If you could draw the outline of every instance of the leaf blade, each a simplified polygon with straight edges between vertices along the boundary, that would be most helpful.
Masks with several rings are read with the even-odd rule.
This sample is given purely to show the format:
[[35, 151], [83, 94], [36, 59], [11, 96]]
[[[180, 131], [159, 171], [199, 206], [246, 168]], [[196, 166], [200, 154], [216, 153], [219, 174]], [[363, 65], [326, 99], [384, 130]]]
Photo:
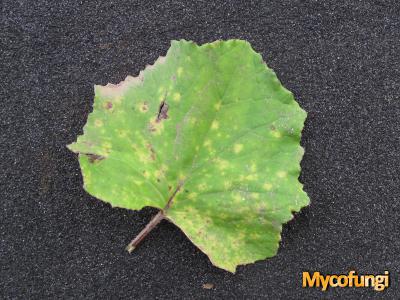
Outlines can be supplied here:
[[[299, 144], [306, 113], [299, 106], [291, 93], [283, 87], [273, 71], [266, 66], [259, 54], [255, 52], [247, 42], [235, 40], [225, 42], [220, 41], [200, 46], [185, 41], [173, 42], [165, 58], [141, 73], [137, 79], [129, 78], [119, 86], [97, 87], [94, 109], [88, 120], [84, 133], [70, 149], [81, 154], [80, 162], [87, 192], [116, 206], [132, 209], [140, 209], [146, 205], [163, 209], [167, 218], [181, 228], [191, 241], [207, 254], [216, 266], [234, 272], [237, 266], [275, 255], [278, 248], [282, 224], [292, 218], [292, 211], [298, 211], [310, 201], [297, 180], [300, 170], [299, 163], [304, 152]], [[178, 187], [182, 187], [171, 202], [167, 203], [170, 196]], [[93, 163], [93, 155], [103, 158]], [[101, 177], [108, 175], [108, 181]]]

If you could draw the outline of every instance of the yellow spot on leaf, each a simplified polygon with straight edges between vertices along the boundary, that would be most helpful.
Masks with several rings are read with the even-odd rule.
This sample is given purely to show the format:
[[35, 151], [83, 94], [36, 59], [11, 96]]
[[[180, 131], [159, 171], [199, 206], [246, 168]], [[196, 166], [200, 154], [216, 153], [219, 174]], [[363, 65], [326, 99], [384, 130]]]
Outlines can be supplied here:
[[157, 178], [161, 177], [163, 174], [161, 170], [157, 170], [154, 172], [154, 176]]
[[102, 145], [103, 148], [105, 152], [110, 152], [110, 151], [112, 147], [112, 146], [110, 142], [104, 142]]
[[272, 189], [273, 185], [272, 187], [272, 184], [268, 183], [266, 183], [263, 185], [263, 189], [268, 191]]
[[226, 181], [228, 180], [224, 181], [224, 186], [227, 190], [228, 189], [232, 186], [232, 182], [230, 181]]
[[177, 70], [177, 74], [179, 78], [181, 76], [183, 72], [183, 68], [181, 67], [180, 66]]
[[160, 135], [162, 132], [164, 128], [164, 122], [156, 122], [155, 120], [151, 120], [150, 123], [149, 128], [152, 133], [156, 135]]
[[277, 131], [272, 131], [272, 135], [276, 138], [281, 138], [282, 136], [281, 132]]
[[240, 194], [235, 194], [233, 197], [235, 203], [237, 203], [241, 202], [242, 198]]
[[149, 157], [148, 153], [145, 153], [141, 151], [136, 154], [139, 156], [139, 160], [143, 163], [147, 163], [150, 162], [150, 155]]
[[259, 193], [252, 193], [251, 196], [253, 199], [259, 199], [260, 198]]
[[94, 124], [96, 127], [100, 127], [103, 126], [103, 121], [99, 119], [96, 119], [94, 123]]
[[223, 159], [218, 158], [215, 160], [217, 165], [218, 169], [222, 171], [223, 170], [227, 169], [229, 167], [229, 163], [228, 161]]
[[128, 132], [127, 130], [118, 130], [117, 134], [118, 134], [119, 137], [123, 138], [127, 136]]
[[115, 104], [121, 104], [122, 100], [123, 99], [119, 96], [115, 98], [113, 102]]
[[174, 93], [173, 98], [174, 101], [179, 102], [181, 98], [181, 94], [179, 93]]
[[220, 100], [219, 102], [217, 102], [214, 106], [215, 110], [218, 111], [220, 110], [222, 103]]
[[192, 192], [188, 194], [187, 198], [190, 199], [195, 199], [196, 198], [198, 194], [194, 192]]
[[148, 110], [148, 104], [145, 102], [141, 103], [140, 103], [136, 106], [138, 106], [138, 110], [143, 113], [147, 112]]
[[205, 183], [200, 183], [202, 184], [198, 184], [197, 187], [200, 191], [204, 191], [206, 188], [207, 187]]
[[211, 140], [207, 139], [208, 140], [204, 140], [206, 141], [202, 144], [206, 147], [210, 147], [211, 145]]
[[235, 144], [234, 147], [234, 153], [238, 154], [239, 153], [241, 152], [243, 148], [243, 144]]
[[277, 171], [277, 175], [279, 178], [283, 178], [287, 176], [287, 172], [283, 171], [279, 171], [278, 173]]
[[215, 130], [219, 128], [219, 122], [214, 120], [211, 125], [211, 129]]
[[189, 119], [191, 125], [192, 125], [196, 124], [197, 120], [195, 117], [191, 117], [190, 120]]
[[244, 178], [248, 181], [253, 181], [257, 179], [257, 175], [255, 174], [251, 174], [249, 175], [248, 175]]

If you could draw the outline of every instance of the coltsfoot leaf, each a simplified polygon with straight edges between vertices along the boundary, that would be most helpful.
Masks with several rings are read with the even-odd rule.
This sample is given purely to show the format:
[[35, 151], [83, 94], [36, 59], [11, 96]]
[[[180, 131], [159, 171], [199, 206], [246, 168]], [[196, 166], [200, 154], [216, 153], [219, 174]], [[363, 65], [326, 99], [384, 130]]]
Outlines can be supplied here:
[[255, 52], [247, 42], [239, 40], [219, 41], [199, 46], [190, 41], [173, 41], [167, 55], [158, 59], [153, 66], [149, 66], [135, 78], [129, 76], [118, 85], [95, 86], [95, 96], [93, 112], [89, 116], [82, 135], [69, 148], [78, 154], [84, 180], [84, 188], [92, 195], [117, 207], [135, 210], [148, 206], [159, 208], [164, 216], [183, 230], [189, 239], [209, 257], [213, 264], [234, 273], [238, 265], [251, 263], [276, 254], [279, 244], [282, 225], [292, 218], [292, 214], [308, 204], [309, 200], [298, 179], [303, 151], [299, 143], [306, 114], [298, 105], [291, 92], [283, 87], [275, 74], [263, 61], [261, 55]]

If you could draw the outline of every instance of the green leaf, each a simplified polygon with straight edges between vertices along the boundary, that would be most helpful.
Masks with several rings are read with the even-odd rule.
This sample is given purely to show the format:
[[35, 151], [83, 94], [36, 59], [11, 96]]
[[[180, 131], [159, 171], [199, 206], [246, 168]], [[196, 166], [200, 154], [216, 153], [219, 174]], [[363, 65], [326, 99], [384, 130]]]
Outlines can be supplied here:
[[234, 273], [237, 265], [246, 264], [275, 255], [279, 244], [282, 225], [292, 218], [292, 214], [308, 204], [309, 200], [298, 179], [303, 151], [299, 144], [306, 113], [299, 107], [291, 92], [283, 87], [275, 74], [263, 61], [261, 56], [252, 49], [249, 43], [240, 40], [218, 41], [200, 46], [183, 40], [173, 41], [166, 57], [160, 57], [153, 66], [149, 66], [135, 78], [129, 76], [118, 85], [95, 86], [95, 98], [93, 111], [89, 116], [84, 132], [69, 148], [78, 154], [86, 191], [113, 206], [136, 210], [149, 206], [161, 209], [160, 215], [177, 225], [195, 245], [207, 254], [213, 264]]

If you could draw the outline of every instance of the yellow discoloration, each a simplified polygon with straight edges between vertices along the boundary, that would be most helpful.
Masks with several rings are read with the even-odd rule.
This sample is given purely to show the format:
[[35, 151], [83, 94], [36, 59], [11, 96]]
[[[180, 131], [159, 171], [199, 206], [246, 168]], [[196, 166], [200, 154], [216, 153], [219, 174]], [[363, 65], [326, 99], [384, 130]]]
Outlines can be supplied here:
[[174, 93], [173, 98], [174, 101], [179, 102], [181, 99], [181, 94], [179, 93]]
[[220, 213], [219, 216], [220, 219], [225, 220], [229, 218], [229, 215], [226, 213]]
[[102, 127], [103, 125], [103, 121], [99, 119], [96, 119], [94, 123], [95, 127]]
[[141, 162], [145, 164], [149, 163], [151, 160], [151, 158], [149, 154], [141, 151], [136, 154], [138, 155], [140, 162]]
[[150, 120], [150, 125], [149, 125], [151, 133], [156, 134], [154, 135], [159, 135], [163, 132], [164, 128], [164, 122], [157, 122], [154, 120]]
[[272, 135], [276, 138], [281, 138], [282, 136], [281, 132], [277, 131], [271, 131]]
[[204, 141], [203, 145], [206, 147], [210, 147], [212, 143], [211, 140], [208, 139]]
[[250, 167], [250, 171], [252, 172], [256, 172], [257, 170], [257, 165], [253, 162], [252, 162]]
[[241, 202], [242, 200], [242, 199], [241, 195], [236, 193], [236, 194], [233, 195], [234, 202], [237, 203]]
[[145, 113], [149, 110], [148, 105], [146, 102], [142, 102], [144, 103], [139, 103], [137, 106], [138, 110], [143, 113]]
[[260, 197], [259, 193], [251, 193], [251, 197], [252, 199], [256, 199], [256, 200], [260, 198]]
[[117, 104], [118, 105], [122, 103], [122, 97], [120, 96], [116, 97], [115, 97], [113, 101], [113, 104]]
[[263, 189], [267, 191], [271, 190], [273, 186], [272, 185], [271, 183], [264, 183], [263, 188]]
[[180, 66], [177, 70], [177, 73], [178, 77], [182, 77], [181, 76], [183, 72], [183, 68], [181, 67]]
[[200, 183], [202, 184], [198, 184], [197, 187], [200, 191], [202, 191], [206, 190], [207, 186], [205, 183]]
[[217, 130], [219, 127], [219, 122], [215, 120], [214, 120], [211, 125], [211, 129], [213, 130]]
[[123, 130], [119, 129], [121, 130], [117, 130], [117, 133], [119, 137], [123, 138], [127, 136], [128, 135], [128, 131], [127, 130]]
[[227, 189], [231, 188], [232, 184], [232, 182], [227, 180], [225, 182], [224, 180], [224, 185], [225, 189]]
[[182, 172], [180, 172], [178, 177], [180, 181], [184, 181], [186, 177], [184, 173]]
[[188, 194], [187, 198], [192, 200], [196, 198], [197, 198], [198, 194], [196, 192], [192, 192]]
[[105, 152], [109, 153], [112, 148], [112, 144], [109, 142], [105, 142], [102, 144], [102, 148], [106, 151]]
[[84, 181], [84, 185], [87, 187], [91, 185], [91, 174], [86, 170], [85, 169]]
[[215, 161], [219, 170], [222, 170], [220, 171], [227, 169], [229, 166], [229, 161], [219, 158], [218, 157]]
[[191, 125], [195, 125], [197, 121], [197, 118], [193, 117], [191, 117], [189, 121]]
[[[197, 213], [197, 210], [194, 208], [190, 206], [186, 208], [186, 212], [190, 215], [192, 215], [192, 217], [195, 217]], [[185, 219], [186, 221], [190, 221], [186, 218]]]
[[236, 154], [240, 153], [243, 149], [243, 144], [235, 144], [233, 149], [235, 154]]
[[218, 102], [214, 105], [215, 110], [218, 111], [219, 111], [222, 105], [222, 102], [220, 101]]
[[133, 180], [133, 181], [136, 185], [141, 186], [143, 183], [143, 181], [137, 180]]
[[287, 176], [287, 172], [283, 171], [278, 171], [277, 174], [278, 177], [281, 178], [285, 178]]
[[111, 101], [105, 101], [102, 105], [102, 107], [108, 111], [113, 111], [113, 105]]
[[161, 170], [157, 170], [154, 172], [154, 176], [157, 178], [159, 178], [163, 176], [163, 172]]
[[257, 180], [257, 174], [250, 174], [248, 175], [244, 178], [248, 181], [252, 181]]
[[158, 93], [164, 93], [165, 89], [165, 87], [164, 86], [160, 86], [158, 90]]
[[151, 178], [150, 177], [150, 173], [147, 171], [143, 171], [143, 176], [147, 179]]

